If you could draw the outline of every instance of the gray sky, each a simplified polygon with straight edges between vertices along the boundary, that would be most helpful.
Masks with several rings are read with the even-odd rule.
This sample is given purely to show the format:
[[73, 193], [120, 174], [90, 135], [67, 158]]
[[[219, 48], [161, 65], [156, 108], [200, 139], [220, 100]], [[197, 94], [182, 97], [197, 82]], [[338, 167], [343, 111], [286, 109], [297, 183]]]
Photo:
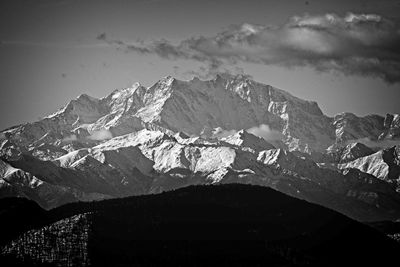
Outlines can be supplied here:
[[[317, 101], [324, 112], [329, 115], [344, 111], [352, 112], [358, 115], [394, 113], [400, 113], [399, 52], [396, 48], [399, 44], [400, 34], [397, 22], [400, 11], [400, 0], [378, 1], [348, 0], [344, 1], [254, 0], [243, 1], [227, 0], [198, 1], [188, 0], [115, 0], [111, 1], [77, 0], [1, 0], [0, 5], [0, 129], [34, 120], [53, 112], [81, 93], [85, 93], [97, 97], [104, 97], [116, 88], [128, 86], [137, 81], [149, 86], [165, 75], [172, 75], [181, 79], [188, 79], [196, 73], [204, 77], [216, 71], [245, 72], [258, 81], [276, 86], [302, 98]], [[348, 38], [348, 31], [341, 25], [349, 21], [349, 12], [358, 15], [353, 36], [357, 36], [357, 42]], [[287, 29], [306, 30], [305, 34], [289, 35]], [[375, 22], [376, 17], [361, 17], [362, 13], [379, 15], [379, 23]], [[347, 59], [354, 55], [359, 57], [356, 62]], [[334, 24], [330, 19], [326, 14], [333, 14]], [[242, 34], [255, 30], [248, 36]]]

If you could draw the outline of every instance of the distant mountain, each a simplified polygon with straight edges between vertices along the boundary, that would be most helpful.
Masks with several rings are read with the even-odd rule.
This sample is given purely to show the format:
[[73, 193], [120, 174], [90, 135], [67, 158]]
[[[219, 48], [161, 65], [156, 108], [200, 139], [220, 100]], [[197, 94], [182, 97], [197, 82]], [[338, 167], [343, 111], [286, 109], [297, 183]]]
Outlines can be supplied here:
[[354, 168], [358, 169], [363, 172], [371, 174], [380, 179], [388, 182], [392, 182], [396, 183], [399, 181], [400, 173], [400, 156], [399, 158], [400, 147], [397, 146], [379, 151], [373, 154], [358, 158], [351, 161], [347, 163], [341, 164], [337, 167], [342, 168]]
[[340, 164], [352, 161], [359, 158], [370, 155], [374, 153], [374, 150], [363, 144], [362, 143], [354, 142], [342, 147], [343, 146], [340, 146], [336, 148], [329, 149], [327, 154], [332, 157], [332, 161]]
[[[21, 221], [14, 216], [10, 222], [8, 214], [29, 210], [28, 206], [35, 206], [32, 202], [15, 199], [0, 200], [0, 223], [3, 228], [7, 223], [9, 238], [2, 244], [0, 261], [11, 266], [15, 264], [55, 266], [70, 266], [76, 264], [80, 266], [129, 266], [133, 265], [150, 266], [171, 264], [178, 265], [201, 265], [258, 266], [266, 264], [272, 266], [385, 266], [395, 262], [400, 251], [400, 244], [373, 229], [326, 208], [287, 196], [269, 188], [257, 186], [232, 184], [213, 186], [194, 186], [160, 194], [103, 201], [99, 202], [69, 204], [47, 212], [42, 210], [32, 222], [36, 224], [27, 231], [21, 231]], [[7, 206], [14, 201], [19, 204], [12, 207]], [[13, 223], [18, 223], [18, 227], [12, 227]], [[1, 205], [5, 200], [8, 205]], [[4, 208], [9, 211], [4, 213]]]
[[395, 220], [400, 218], [399, 172], [400, 162], [398, 147], [392, 147], [399, 142], [400, 116], [395, 114], [384, 117], [372, 115], [361, 118], [349, 113], [341, 113], [332, 118], [325, 115], [315, 102], [300, 99], [282, 90], [256, 82], [244, 76], [219, 75], [215, 79], [204, 81], [195, 78], [189, 81], [183, 81], [167, 76], [148, 88], [136, 83], [132, 87], [116, 90], [106, 97], [98, 99], [83, 94], [58, 111], [36, 122], [19, 125], [0, 132], [0, 197], [22, 196], [35, 201], [47, 209], [71, 202], [95, 200], [154, 193], [197, 184], [230, 183], [242, 183], [268, 186], [290, 195], [329, 207], [358, 220], [368, 221], [381, 220]]

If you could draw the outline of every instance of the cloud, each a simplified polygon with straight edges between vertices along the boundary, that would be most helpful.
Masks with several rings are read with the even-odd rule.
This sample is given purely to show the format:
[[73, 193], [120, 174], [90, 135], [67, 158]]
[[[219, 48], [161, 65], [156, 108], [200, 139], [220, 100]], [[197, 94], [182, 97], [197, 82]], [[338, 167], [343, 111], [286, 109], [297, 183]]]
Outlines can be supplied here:
[[95, 131], [90, 133], [90, 136], [87, 137], [87, 139], [99, 141], [113, 138], [112, 133], [108, 130], [103, 129], [101, 130]]
[[231, 66], [243, 62], [255, 63], [288, 67], [307, 66], [323, 72], [338, 72], [348, 75], [354, 75], [378, 77], [389, 83], [395, 83], [400, 81], [400, 29], [398, 21], [393, 20], [374, 14], [357, 14], [349, 13], [343, 17], [335, 14], [294, 16], [288, 19], [286, 23], [277, 26], [248, 24], [234, 25], [214, 36], [209, 37], [201, 36], [188, 38], [177, 44], [173, 44], [166, 39], [146, 43], [142, 41], [131, 43], [115, 40], [108, 40], [105, 34], [98, 35], [104, 38], [106, 42], [116, 45], [126, 51], [131, 51], [143, 54], [154, 54], [166, 59], [186, 59], [205, 63], [211, 72], [218, 70], [225, 66]]
[[73, 135], [70, 135], [66, 137], [65, 137], [61, 140], [64, 142], [68, 142], [77, 141], [78, 139], [76, 135], [75, 134], [71, 134]]
[[106, 33], [102, 33], [100, 34], [95, 38], [98, 40], [104, 41], [107, 40], [107, 36]]
[[271, 141], [282, 140], [283, 136], [284, 137], [281, 132], [271, 129], [268, 125], [264, 124], [261, 124], [261, 125], [250, 128], [246, 130], [247, 132], [264, 139], [267, 141]]
[[[260, 124], [262, 125], [252, 127], [246, 130], [247, 132], [264, 139], [267, 141], [275, 141], [280, 140], [284, 137], [282, 133], [276, 130], [271, 129], [268, 125], [264, 124]], [[225, 130], [220, 127], [218, 127], [212, 130], [212, 137], [215, 138], [224, 138], [235, 134], [239, 131], [235, 129], [229, 130]]]
[[0, 46], [30, 47], [49, 48], [69, 48], [67, 49], [76, 48], [86, 48], [90, 49], [91, 48], [108, 47], [111, 45], [108, 43], [103, 43], [105, 42], [99, 43], [93, 43], [71, 42], [40, 42], [30, 41], [10, 40], [0, 40]]
[[233, 135], [238, 131], [236, 130], [225, 130], [220, 127], [216, 127], [212, 132], [212, 137], [215, 138], [224, 138]]
[[[90, 135], [83, 138], [81, 139], [83, 140], [87, 139], [89, 140], [100, 141], [113, 138], [113, 137], [112, 133], [109, 130], [103, 129], [102, 130], [94, 131], [90, 133]], [[67, 142], [78, 141], [79, 137], [75, 134], [70, 134], [72, 135], [67, 136], [62, 139], [62, 141]]]

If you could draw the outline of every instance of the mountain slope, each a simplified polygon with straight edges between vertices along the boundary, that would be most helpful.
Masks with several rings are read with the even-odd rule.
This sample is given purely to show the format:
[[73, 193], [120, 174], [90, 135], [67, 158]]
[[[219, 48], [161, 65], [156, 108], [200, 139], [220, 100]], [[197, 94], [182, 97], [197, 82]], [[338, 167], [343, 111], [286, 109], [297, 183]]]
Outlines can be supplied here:
[[400, 157], [399, 152], [400, 150], [398, 146], [395, 146], [390, 148], [382, 150], [370, 155], [356, 159], [350, 162], [339, 165], [339, 168], [356, 168], [364, 172], [371, 174], [380, 179], [393, 183], [398, 184], [400, 181]]

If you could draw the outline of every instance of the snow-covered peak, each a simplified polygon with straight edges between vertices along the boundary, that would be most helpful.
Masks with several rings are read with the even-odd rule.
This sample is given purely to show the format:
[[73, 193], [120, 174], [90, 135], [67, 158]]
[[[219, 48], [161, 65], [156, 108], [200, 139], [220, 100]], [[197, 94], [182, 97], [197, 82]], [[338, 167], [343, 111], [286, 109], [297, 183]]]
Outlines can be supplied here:
[[354, 142], [342, 147], [337, 147], [333, 146], [328, 149], [328, 153], [332, 158], [333, 161], [339, 163], [344, 163], [352, 161], [356, 159], [370, 155], [374, 153], [374, 151], [370, 148], [362, 143], [358, 142]]
[[[75, 99], [70, 101], [66, 106], [55, 113], [47, 117], [43, 120], [35, 123], [37, 126], [42, 125], [41, 127], [49, 127], [53, 129], [49, 131], [46, 134], [52, 133], [54, 135], [60, 134], [62, 137], [64, 134], [63, 132], [71, 131], [71, 129], [96, 122], [100, 118], [107, 112], [107, 108], [102, 104], [101, 100], [87, 95], [88, 94], [82, 94]], [[55, 134], [53, 128], [59, 128], [61, 131]]]
[[341, 164], [338, 167], [342, 169], [350, 168], [354, 168], [358, 169], [363, 172], [371, 174], [380, 179], [391, 181], [400, 181], [400, 164], [399, 147], [393, 145], [393, 147], [381, 150], [373, 154], [363, 157], [359, 158], [347, 163]]
[[400, 136], [400, 115], [398, 114], [386, 114], [386, 116], [384, 120], [384, 126], [385, 130], [379, 137], [380, 140], [385, 139], [398, 139]]
[[161, 79], [160, 79], [158, 83], [165, 86], [166, 87], [171, 86], [171, 85], [176, 79], [173, 77], [169, 75], [167, 76], [166, 76]]
[[84, 93], [84, 94], [79, 95], [76, 99], [78, 101], [82, 101], [97, 102], [99, 101], [99, 99], [91, 96], [89, 95]]
[[343, 144], [351, 142], [357, 142], [361, 139], [367, 137], [370, 139], [375, 140], [378, 138], [385, 129], [384, 126], [384, 118], [378, 115], [370, 115], [363, 117], [358, 117], [352, 113], [343, 112], [338, 114], [334, 116], [333, 121], [333, 125], [335, 128], [336, 142]]

